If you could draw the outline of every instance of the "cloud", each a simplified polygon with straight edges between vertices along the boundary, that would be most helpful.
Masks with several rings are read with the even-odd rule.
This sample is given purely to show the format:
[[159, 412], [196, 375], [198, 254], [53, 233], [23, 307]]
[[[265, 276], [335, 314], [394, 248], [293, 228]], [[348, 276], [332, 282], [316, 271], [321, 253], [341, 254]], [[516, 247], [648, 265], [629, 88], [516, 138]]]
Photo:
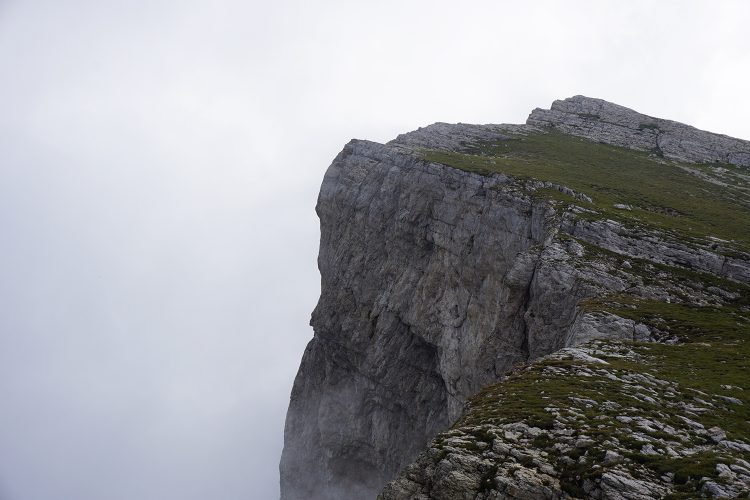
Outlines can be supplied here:
[[750, 137], [748, 100], [741, 82], [748, 81], [750, 42], [744, 32], [750, 13], [744, 2], [536, 2], [531, 5], [507, 2], [298, 2], [23, 2], [0, 2], [0, 231], [0, 396], [5, 404], [0, 424], [0, 494], [5, 499], [206, 499], [274, 498], [278, 493], [277, 465], [282, 443], [283, 418], [297, 364], [311, 332], [307, 323], [318, 294], [316, 195], [326, 166], [352, 136], [382, 141], [433, 121], [522, 122], [531, 109], [577, 93], [605, 98], [643, 111], [741, 137]]

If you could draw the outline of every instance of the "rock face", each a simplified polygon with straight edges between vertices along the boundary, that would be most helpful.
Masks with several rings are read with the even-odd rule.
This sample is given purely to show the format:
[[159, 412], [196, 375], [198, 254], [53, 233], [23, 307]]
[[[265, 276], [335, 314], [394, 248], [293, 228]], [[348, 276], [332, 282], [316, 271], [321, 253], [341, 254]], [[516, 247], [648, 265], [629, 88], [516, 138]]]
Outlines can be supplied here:
[[[321, 220], [321, 242], [318, 263], [321, 274], [321, 296], [311, 321], [315, 333], [305, 352], [293, 387], [285, 430], [285, 443], [280, 467], [282, 500], [372, 498], [426, 447], [430, 440], [462, 415], [467, 398], [500, 379], [515, 366], [568, 347], [603, 339], [638, 341], [671, 339], [668, 331], [619, 313], [581, 306], [608, 293], [628, 293], [646, 299], [682, 302], [687, 285], [676, 281], [654, 282], [645, 276], [661, 273], [655, 266], [676, 266], [740, 282], [750, 282], [750, 264], [745, 253], [725, 251], [724, 242], [685, 242], [666, 232], [628, 226], [624, 222], [587, 216], [592, 198], [567, 186], [498, 173], [472, 173], [424, 158], [426, 150], [470, 153], [479, 145], [545, 132], [550, 125], [567, 133], [634, 149], [661, 148], [664, 157], [694, 161], [727, 161], [741, 166], [750, 164], [748, 143], [662, 120], [655, 120], [604, 101], [578, 97], [555, 102], [550, 111], [534, 110], [527, 125], [433, 125], [402, 136], [385, 145], [355, 139], [345, 146], [325, 174], [316, 210]], [[473, 461], [492, 460], [467, 455], [442, 473], [437, 470], [449, 466], [423, 457], [406, 471], [420, 471], [422, 479], [404, 478], [387, 489], [384, 498], [473, 498], [487, 471]], [[527, 492], [525, 498], [560, 498], [559, 475], [545, 479], [522, 470], [509, 488]], [[695, 302], [720, 305], [738, 294], [720, 283], [712, 289], [689, 289]], [[590, 246], [619, 256], [615, 264], [592, 259]], [[614, 469], [597, 491], [631, 479]], [[574, 202], [561, 207], [549, 199], [546, 192], [560, 193]], [[432, 477], [440, 477], [443, 485], [435, 491]], [[639, 126], [654, 122], [660, 129]]]
[[[347, 145], [325, 175], [317, 209], [321, 220], [321, 247], [319, 261], [322, 279], [321, 299], [311, 318], [316, 336], [307, 349], [293, 391], [287, 422], [282, 472], [285, 498], [330, 498], [345, 476], [352, 486], [345, 486], [341, 498], [370, 498], [426, 444], [426, 440], [458, 417], [466, 397], [504, 373], [515, 363], [562, 346], [564, 340], [555, 334], [573, 322], [575, 296], [549, 290], [539, 282], [543, 278], [566, 282], [565, 270], [545, 269], [539, 257], [554, 227], [548, 207], [504, 189], [510, 179], [484, 177], [425, 162], [387, 146], [357, 140]], [[557, 294], [559, 307], [542, 307], [531, 296]], [[526, 321], [527, 310], [539, 308], [537, 319]]]
[[667, 158], [690, 162], [721, 162], [745, 166], [750, 166], [750, 142], [704, 131], [673, 121], [655, 118], [638, 113], [630, 109], [599, 99], [594, 99], [582, 96], [576, 96], [568, 99], [554, 101], [549, 110], [534, 109], [528, 119], [527, 124], [537, 126], [550, 126], [570, 134], [609, 144], [647, 151], [653, 151]]

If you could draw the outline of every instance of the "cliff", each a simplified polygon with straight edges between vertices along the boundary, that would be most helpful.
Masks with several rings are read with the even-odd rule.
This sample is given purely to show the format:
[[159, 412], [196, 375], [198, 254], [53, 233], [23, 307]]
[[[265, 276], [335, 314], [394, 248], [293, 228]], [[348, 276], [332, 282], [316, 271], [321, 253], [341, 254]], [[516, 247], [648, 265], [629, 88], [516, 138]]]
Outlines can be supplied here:
[[[355, 140], [346, 145], [325, 174], [319, 198], [321, 296], [311, 320], [315, 335], [305, 351], [291, 396], [281, 466], [282, 500], [374, 498], [386, 485], [382, 498], [618, 498], [612, 491], [634, 490], [620, 498], [647, 498], [680, 491], [740, 494], [750, 476], [745, 438], [750, 432], [745, 396], [750, 268], [750, 211], [748, 205], [750, 143], [646, 116], [608, 102], [578, 96], [532, 112], [526, 125], [432, 125], [383, 144]], [[689, 378], [678, 369], [708, 351], [714, 358], [693, 363]]]

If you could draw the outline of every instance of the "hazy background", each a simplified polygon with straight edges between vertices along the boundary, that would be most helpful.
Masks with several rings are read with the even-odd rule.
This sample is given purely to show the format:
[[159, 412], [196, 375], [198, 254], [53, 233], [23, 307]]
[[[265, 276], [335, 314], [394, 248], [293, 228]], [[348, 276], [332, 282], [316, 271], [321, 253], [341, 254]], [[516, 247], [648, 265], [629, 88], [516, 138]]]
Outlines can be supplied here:
[[535, 2], [347, 1], [0, 1], [0, 500], [223, 500], [276, 498], [284, 415], [299, 359], [313, 331], [306, 325], [320, 289], [316, 263], [318, 228], [313, 206], [324, 170], [350, 137], [383, 141], [430, 122], [521, 123], [531, 109], [574, 94], [602, 97], [642, 111], [749, 139], [750, 5], [744, 1], [539, 1]]

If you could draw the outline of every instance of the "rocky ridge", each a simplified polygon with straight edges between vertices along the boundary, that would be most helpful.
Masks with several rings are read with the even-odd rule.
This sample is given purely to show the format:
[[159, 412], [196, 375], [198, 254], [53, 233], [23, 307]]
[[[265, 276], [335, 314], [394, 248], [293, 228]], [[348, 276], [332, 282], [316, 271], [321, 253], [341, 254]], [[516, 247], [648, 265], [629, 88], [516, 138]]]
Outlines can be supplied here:
[[[655, 123], [681, 140], [658, 139], [666, 148], [655, 152], [643, 138], [655, 129], [640, 127], [644, 116], [604, 101], [579, 97], [553, 103], [551, 111], [534, 110], [527, 125], [434, 125], [400, 136], [386, 145], [352, 140], [333, 162], [324, 179], [317, 208], [321, 223], [321, 298], [311, 321], [316, 334], [306, 350], [291, 397], [281, 466], [282, 498], [371, 498], [403, 468], [401, 475], [383, 491], [383, 498], [649, 498], [681, 490], [734, 497], [745, 491], [747, 413], [740, 382], [732, 391], [713, 386], [703, 414], [684, 394], [690, 393], [670, 372], [660, 382], [637, 366], [602, 367], [644, 358], [640, 342], [657, 341], [671, 349], [695, 341], [695, 331], [714, 331], [706, 325], [697, 327], [692, 315], [715, 310], [745, 328], [750, 270], [745, 233], [730, 225], [712, 224], [708, 213], [692, 208], [696, 201], [712, 203], [742, 225], [747, 214], [745, 155], [748, 143], [662, 120]], [[687, 205], [661, 194], [665, 186], [654, 182], [653, 190], [615, 190], [606, 183], [629, 165], [635, 177], [642, 171], [701, 194]], [[511, 412], [499, 381], [510, 373], [533, 389], [543, 382], [569, 388], [550, 405], [534, 392], [513, 400], [525, 403]], [[681, 443], [661, 442], [616, 418], [649, 419], [650, 428], [668, 435], [685, 418], [702, 426], [703, 432], [685, 430]], [[652, 452], [678, 461], [711, 455], [710, 467], [696, 467], [667, 482]], [[632, 389], [635, 399], [656, 408], [631, 407], [613, 397], [584, 397], [588, 380], [607, 380], [602, 395]], [[727, 430], [731, 438], [704, 442], [714, 414], [725, 407], [734, 426]], [[744, 347], [744, 336], [727, 327], [711, 342]], [[679, 394], [682, 406], [665, 404], [667, 394]], [[714, 163], [724, 147], [730, 148], [722, 158], [736, 163]], [[723, 398], [733, 398], [743, 404], [727, 406]]]
[[651, 117], [600, 99], [594, 99], [582, 96], [576, 96], [568, 99], [554, 101], [549, 110], [537, 108], [533, 110], [527, 121], [529, 125], [555, 128], [566, 133], [609, 144], [647, 151], [651, 151], [658, 155], [674, 160], [697, 163], [708, 162], [720, 162], [750, 167], [750, 142], [727, 136], [704, 131], [678, 122]]

